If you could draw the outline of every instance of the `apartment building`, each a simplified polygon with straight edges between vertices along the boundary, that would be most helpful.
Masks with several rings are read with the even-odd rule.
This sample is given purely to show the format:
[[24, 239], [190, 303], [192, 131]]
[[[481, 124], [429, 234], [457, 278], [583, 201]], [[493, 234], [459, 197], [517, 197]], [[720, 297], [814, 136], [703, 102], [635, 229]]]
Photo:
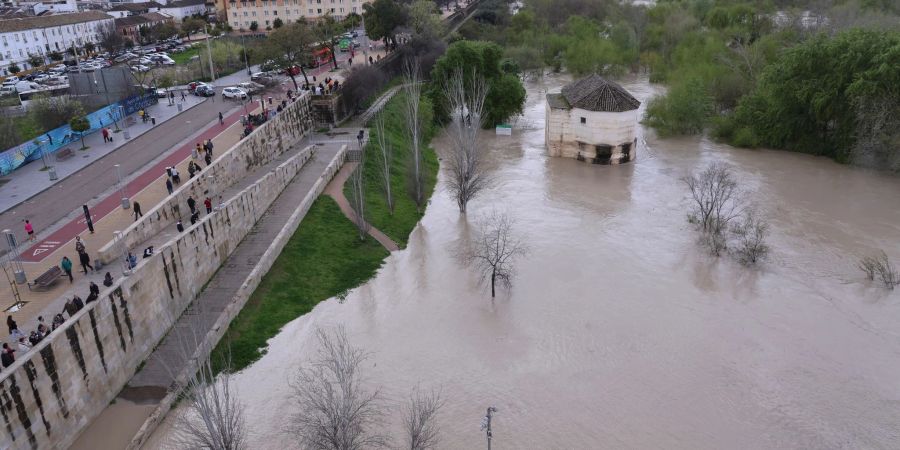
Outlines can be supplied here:
[[29, 58], [33, 55], [40, 55], [46, 61], [51, 52], [65, 52], [73, 48], [80, 49], [88, 42], [97, 43], [101, 40], [100, 33], [103, 27], [114, 27], [114, 18], [100, 11], [82, 12], [0, 20], [0, 76], [7, 75], [9, 66], [15, 65], [24, 70], [30, 68]]
[[284, 23], [293, 22], [301, 18], [315, 19], [328, 14], [339, 20], [353, 13], [362, 14], [364, 4], [372, 0], [262, 0], [250, 1], [228, 0], [225, 4], [225, 15], [229, 24], [236, 30], [246, 30], [250, 28], [252, 22], [256, 22], [259, 30], [265, 30], [272, 27], [276, 19], [280, 19]]

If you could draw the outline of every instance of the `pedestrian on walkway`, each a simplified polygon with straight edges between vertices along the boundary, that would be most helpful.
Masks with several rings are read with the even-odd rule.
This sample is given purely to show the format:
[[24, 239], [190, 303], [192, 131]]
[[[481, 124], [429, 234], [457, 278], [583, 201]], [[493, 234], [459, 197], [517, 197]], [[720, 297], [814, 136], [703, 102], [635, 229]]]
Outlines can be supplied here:
[[73, 282], [72, 267], [72, 263], [70, 259], [66, 256], [65, 255], [62, 259], [60, 266], [69, 278], [71, 283]]
[[182, 223], [179, 219], [176, 223], [176, 228], [179, 233], [183, 232], [184, 230], [184, 228]]
[[143, 216], [143, 215], [140, 204], [136, 200], [133, 204], [133, 213], [135, 220], [136, 222], [138, 218]]
[[70, 318], [74, 316], [77, 312], [77, 308], [74, 304], [71, 299], [67, 299], [67, 300], [64, 305], [63, 311], [68, 314]]
[[172, 182], [170, 178], [167, 178], [165, 183], [169, 195], [171, 195], [173, 192], [173, 186]]
[[206, 150], [210, 157], [212, 157], [212, 154], [214, 146], [211, 140], [212, 139], [208, 139], [204, 146]]
[[75, 241], [75, 249], [78, 254], [82, 253], [86, 251], [86, 248], [83, 242], [80, 237], [81, 236], [76, 236]]
[[35, 239], [35, 235], [34, 230], [32, 225], [28, 219], [25, 219], [24, 222], [25, 223], [24, 227], [26, 232], [28, 236], [28, 240], [30, 241], [34, 241]]
[[73, 302], [77, 309], [79, 311], [84, 308], [84, 302], [79, 296], [75, 295], [73, 299]]
[[212, 212], [212, 200], [208, 197], [206, 197], [204, 201], [204, 204], [206, 209], [206, 213], [209, 214]]
[[86, 252], [79, 253], [79, 257], [80, 263], [83, 268], [85, 274], [87, 274], [87, 269], [90, 268], [92, 272], [96, 270], [94, 268], [90, 263], [90, 258], [87, 252], [85, 251]]
[[190, 209], [191, 213], [195, 212], [196, 206], [196, 201], [191, 197], [190, 196], [187, 200], [187, 203]]
[[187, 168], [189, 175], [189, 179], [191, 179], [193, 178], [196, 171], [195, 166], [193, 161], [189, 161], [188, 168]]
[[173, 181], [175, 185], [180, 185], [181, 180], [180, 178], [180, 174], [175, 166], [172, 169], [172, 181]]
[[192, 159], [198, 159], [200, 154], [203, 150], [201, 144], [198, 142], [192, 152]]
[[186, 101], [185, 94], [183, 90], [181, 92], [181, 101], [184, 102]]
[[9, 331], [10, 336], [14, 336], [19, 335], [21, 334], [18, 329], [17, 324], [11, 315], [10, 314], [7, 318], [7, 323]]
[[114, 282], [113, 277], [112, 277], [110, 272], [106, 272], [105, 276], [104, 277], [103, 283], [105, 287], [111, 287]]
[[219, 200], [218, 205], [218, 209], [221, 210], [225, 208], [225, 205], [224, 200], [222, 195], [220, 195], [218, 199]]
[[100, 291], [98, 286], [92, 281], [91, 281], [89, 285], [89, 294], [94, 295], [95, 297], [99, 296]]
[[19, 350], [22, 354], [26, 353], [31, 349], [31, 345], [27, 342], [26, 338], [24, 336], [19, 338], [18, 345]]
[[224, 120], [223, 113], [220, 111], [218, 114], [220, 125], [224, 125]]
[[211, 165], [212, 161], [211, 152], [207, 152], [205, 155], [205, 162], [208, 168]]
[[105, 127], [101, 130], [103, 138], [103, 139], [105, 143], [109, 142], [109, 132], [107, 128]]
[[193, 225], [199, 220], [199, 216], [200, 212], [198, 211], [193, 211], [190, 217], [191, 225]]
[[2, 351], [0, 351], [0, 362], [4, 368], [8, 367], [14, 363], [15, 359], [14, 352], [15, 352], [7, 343], [3, 343], [2, 347]]

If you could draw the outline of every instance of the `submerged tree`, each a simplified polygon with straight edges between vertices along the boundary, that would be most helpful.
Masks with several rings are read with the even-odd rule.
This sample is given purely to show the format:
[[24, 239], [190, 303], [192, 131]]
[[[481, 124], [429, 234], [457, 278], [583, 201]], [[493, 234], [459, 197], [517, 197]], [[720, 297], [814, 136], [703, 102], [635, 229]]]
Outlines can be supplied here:
[[417, 388], [410, 397], [404, 408], [403, 423], [407, 438], [407, 447], [411, 450], [425, 450], [435, 448], [439, 441], [439, 428], [437, 424], [437, 414], [444, 404], [439, 391], [423, 392]]
[[744, 215], [742, 222], [734, 226], [733, 232], [736, 236], [738, 240], [735, 250], [734, 250], [740, 262], [745, 265], [750, 266], [765, 258], [769, 251], [769, 247], [766, 243], [766, 239], [769, 227], [767, 222], [758, 216], [760, 215], [752, 208], [748, 208]]
[[513, 262], [516, 258], [525, 254], [527, 250], [523, 242], [512, 235], [512, 221], [507, 215], [494, 211], [483, 218], [469, 254], [469, 259], [475, 266], [485, 280], [490, 280], [492, 298], [496, 296], [496, 284], [500, 283], [509, 289], [514, 275], [514, 267]]
[[185, 398], [185, 406], [176, 424], [175, 440], [180, 448], [220, 450], [238, 450], [247, 448], [246, 442], [247, 430], [244, 417], [244, 407], [237, 397], [230, 369], [230, 360], [226, 359], [223, 365], [225, 369], [217, 377], [208, 352], [206, 357], [201, 360], [199, 368], [179, 388]]
[[361, 366], [367, 357], [366, 353], [350, 344], [343, 328], [338, 328], [333, 334], [318, 328], [316, 333], [320, 347], [317, 356], [309, 366], [300, 369], [291, 383], [297, 410], [291, 417], [290, 429], [298, 437], [301, 447], [328, 450], [351, 450], [386, 447], [390, 440], [379, 432], [382, 428], [383, 406], [380, 391], [368, 391], [362, 386]]
[[866, 275], [869, 280], [875, 280], [877, 275], [886, 288], [892, 290], [896, 285], [900, 284], [900, 275], [894, 267], [886, 253], [882, 250], [878, 256], [867, 256], [861, 259], [858, 266]]
[[703, 234], [703, 240], [713, 254], [717, 256], [727, 247], [725, 233], [732, 222], [744, 212], [744, 206], [740, 197], [737, 183], [727, 165], [719, 162], [714, 162], [698, 175], [687, 176], [681, 179], [689, 188], [694, 206], [693, 210], [689, 215], [689, 220], [699, 226]]
[[482, 76], [473, 75], [467, 84], [460, 68], [447, 81], [443, 87], [450, 113], [450, 122], [446, 128], [451, 142], [448, 166], [451, 176], [448, 182], [449, 191], [456, 201], [461, 213], [465, 214], [468, 202], [487, 186], [488, 180], [480, 161], [477, 139], [478, 131], [483, 121], [484, 104], [488, 89]]

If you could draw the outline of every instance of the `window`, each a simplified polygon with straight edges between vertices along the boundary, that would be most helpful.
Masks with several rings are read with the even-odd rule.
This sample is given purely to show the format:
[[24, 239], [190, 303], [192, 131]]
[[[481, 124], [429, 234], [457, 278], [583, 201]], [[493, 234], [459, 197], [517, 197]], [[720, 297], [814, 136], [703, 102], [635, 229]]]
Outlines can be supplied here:
[[19, 42], [20, 41], [20, 37], [19, 34], [15, 34], [15, 38], [16, 42]]
[[581, 117], [580, 119], [580, 123], [582, 124], [586, 124], [586, 119], [585, 117]]
[[252, 11], [252, 16], [254, 17], [258, 16], [257, 15], [256, 11]]
[[267, 16], [269, 16], [269, 12], [267, 9], [265, 12], [264, 10], [264, 15]]
[[318, 14], [322, 14], [322, 9], [320, 8], [318, 8], [317, 11]]
[[244, 11], [243, 14], [245, 17], [248, 16], [248, 11]]
[[278, 11], [276, 9], [274, 12], [273, 10], [273, 15], [276, 16], [278, 15]]
[[309, 8], [308, 11], [309, 14], [313, 14], [313, 9], [311, 8]]

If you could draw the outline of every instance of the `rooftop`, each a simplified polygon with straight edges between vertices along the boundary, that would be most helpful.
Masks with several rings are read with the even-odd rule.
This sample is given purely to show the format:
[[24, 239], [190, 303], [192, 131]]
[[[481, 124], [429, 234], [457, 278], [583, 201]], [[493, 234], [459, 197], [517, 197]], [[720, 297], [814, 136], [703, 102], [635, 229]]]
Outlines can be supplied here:
[[166, 15], [154, 12], [142, 14], [141, 15], [129, 16], [122, 18], [115, 18], [115, 24], [117, 28], [139, 25], [147, 23], [151, 23], [168, 20], [171, 20], [171, 17]]
[[128, 3], [120, 4], [110, 9], [110, 11], [123, 11], [136, 12], [145, 11], [154, 8], [160, 8], [164, 6], [154, 1], [149, 2], [133, 3]]
[[84, 12], [31, 17], [0, 20], [0, 33], [14, 32], [68, 25], [94, 21], [108, 19], [112, 19], [112, 17], [100, 11], [87, 11]]
[[207, 0], [177, 0], [175, 1], [171, 1], [166, 5], [163, 6], [163, 8], [181, 8], [200, 5], [205, 5]]
[[594, 74], [563, 87], [561, 93], [570, 108], [577, 108], [590, 111], [607, 112], [623, 112], [637, 109], [640, 105], [639, 101], [632, 96], [629, 92], [615, 82], [609, 81], [597, 74]]

